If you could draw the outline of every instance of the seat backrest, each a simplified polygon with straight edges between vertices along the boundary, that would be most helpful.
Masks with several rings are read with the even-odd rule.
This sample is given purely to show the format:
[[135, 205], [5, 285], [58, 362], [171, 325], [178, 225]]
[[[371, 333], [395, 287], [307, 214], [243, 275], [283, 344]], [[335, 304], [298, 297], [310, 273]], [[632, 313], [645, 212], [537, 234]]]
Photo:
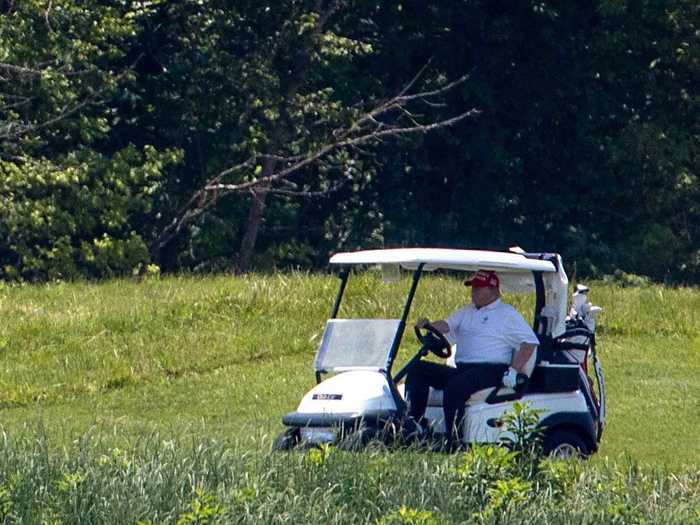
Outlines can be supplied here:
[[530, 378], [534, 370], [537, 360], [538, 348], [535, 349], [523, 368], [522, 372]]
[[456, 364], [455, 360], [456, 354], [456, 346], [454, 343], [451, 347], [451, 356], [446, 359], [445, 364], [446, 365], [453, 368], [456, 368]]

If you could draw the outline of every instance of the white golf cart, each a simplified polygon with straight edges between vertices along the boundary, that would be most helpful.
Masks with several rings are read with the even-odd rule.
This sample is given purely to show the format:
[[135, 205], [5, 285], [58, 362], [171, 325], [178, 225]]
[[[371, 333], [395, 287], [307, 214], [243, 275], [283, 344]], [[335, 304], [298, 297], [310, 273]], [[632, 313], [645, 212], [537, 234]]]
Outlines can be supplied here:
[[[317, 385], [304, 396], [297, 410], [282, 417], [287, 429], [275, 440], [274, 449], [288, 449], [298, 445], [349, 441], [357, 447], [376, 437], [400, 432], [407, 413], [401, 382], [412, 365], [431, 352], [447, 358], [452, 352], [446, 339], [436, 330], [416, 331], [421, 347], [402, 369], [394, 374], [393, 368], [419, 281], [424, 272], [440, 269], [471, 272], [481, 269], [497, 271], [503, 292], [535, 292], [533, 329], [541, 342], [517, 388], [494, 387], [477, 392], [468, 399], [461, 434], [465, 443], [495, 443], [505, 436], [500, 420], [516, 400], [529, 403], [531, 408], [539, 411], [545, 452], [561, 456], [576, 455], [586, 456], [596, 451], [605, 425], [606, 405], [603, 377], [595, 346], [595, 316], [601, 308], [591, 306], [586, 297], [588, 288], [577, 286], [571, 308], [567, 311], [567, 277], [558, 254], [440, 249], [408, 248], [338, 253], [329, 260], [332, 265], [340, 268], [340, 288], [314, 362]], [[401, 317], [393, 319], [342, 319], [337, 317], [352, 268], [378, 265], [413, 271], [413, 278]], [[426, 414], [432, 436], [444, 433], [442, 391], [431, 390]], [[588, 360], [592, 360], [597, 390], [588, 374]]]

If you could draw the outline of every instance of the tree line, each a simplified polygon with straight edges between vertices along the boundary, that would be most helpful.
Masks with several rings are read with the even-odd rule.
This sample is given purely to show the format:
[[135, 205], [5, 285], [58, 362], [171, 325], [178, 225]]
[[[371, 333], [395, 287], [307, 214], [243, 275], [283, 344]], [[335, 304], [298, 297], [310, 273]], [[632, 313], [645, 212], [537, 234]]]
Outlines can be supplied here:
[[0, 279], [13, 280], [99, 278], [144, 272], [156, 265], [163, 271], [243, 271], [290, 267], [323, 268], [329, 253], [339, 250], [413, 245], [502, 249], [517, 244], [530, 251], [560, 251], [578, 274], [598, 276], [618, 270], [665, 281], [695, 283], [700, 280], [700, 186], [697, 173], [700, 138], [700, 5], [694, 0], [515, 1], [511, 0], [276, 0], [140, 0], [0, 0]]

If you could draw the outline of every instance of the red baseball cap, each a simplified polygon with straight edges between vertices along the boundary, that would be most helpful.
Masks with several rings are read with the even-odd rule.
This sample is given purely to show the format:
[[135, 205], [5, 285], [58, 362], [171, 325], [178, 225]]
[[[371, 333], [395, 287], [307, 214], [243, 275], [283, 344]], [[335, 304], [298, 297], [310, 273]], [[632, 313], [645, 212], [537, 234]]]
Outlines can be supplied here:
[[499, 287], [500, 283], [499, 279], [496, 273], [497, 272], [484, 270], [478, 270], [471, 278], [464, 281], [465, 286], [471, 286], [476, 288], [493, 287]]

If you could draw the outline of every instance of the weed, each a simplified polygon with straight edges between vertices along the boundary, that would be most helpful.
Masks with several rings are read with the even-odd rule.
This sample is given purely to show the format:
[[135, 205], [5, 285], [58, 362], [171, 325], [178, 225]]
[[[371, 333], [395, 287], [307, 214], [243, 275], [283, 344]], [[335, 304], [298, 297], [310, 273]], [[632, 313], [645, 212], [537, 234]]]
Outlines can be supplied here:
[[204, 490], [198, 489], [196, 492], [195, 497], [191, 502], [188, 511], [178, 518], [176, 525], [186, 525], [190, 524], [201, 525], [206, 525], [210, 523], [214, 523], [222, 513], [222, 508], [215, 495], [205, 492]]
[[405, 506], [401, 506], [398, 510], [389, 514], [377, 521], [377, 525], [438, 525], [443, 522], [436, 517], [432, 511], [408, 508]]
[[328, 458], [332, 454], [333, 448], [330, 444], [324, 443], [316, 447], [310, 448], [306, 454], [305, 458], [308, 464], [317, 467], [323, 466]]
[[505, 413], [501, 418], [503, 433], [499, 441], [504, 445], [516, 453], [516, 460], [521, 471], [526, 472], [526, 477], [530, 478], [534, 476], [538, 468], [542, 449], [541, 443], [543, 430], [538, 426], [540, 418], [541, 411], [530, 408], [528, 403], [516, 401], [513, 405], [512, 410]]

